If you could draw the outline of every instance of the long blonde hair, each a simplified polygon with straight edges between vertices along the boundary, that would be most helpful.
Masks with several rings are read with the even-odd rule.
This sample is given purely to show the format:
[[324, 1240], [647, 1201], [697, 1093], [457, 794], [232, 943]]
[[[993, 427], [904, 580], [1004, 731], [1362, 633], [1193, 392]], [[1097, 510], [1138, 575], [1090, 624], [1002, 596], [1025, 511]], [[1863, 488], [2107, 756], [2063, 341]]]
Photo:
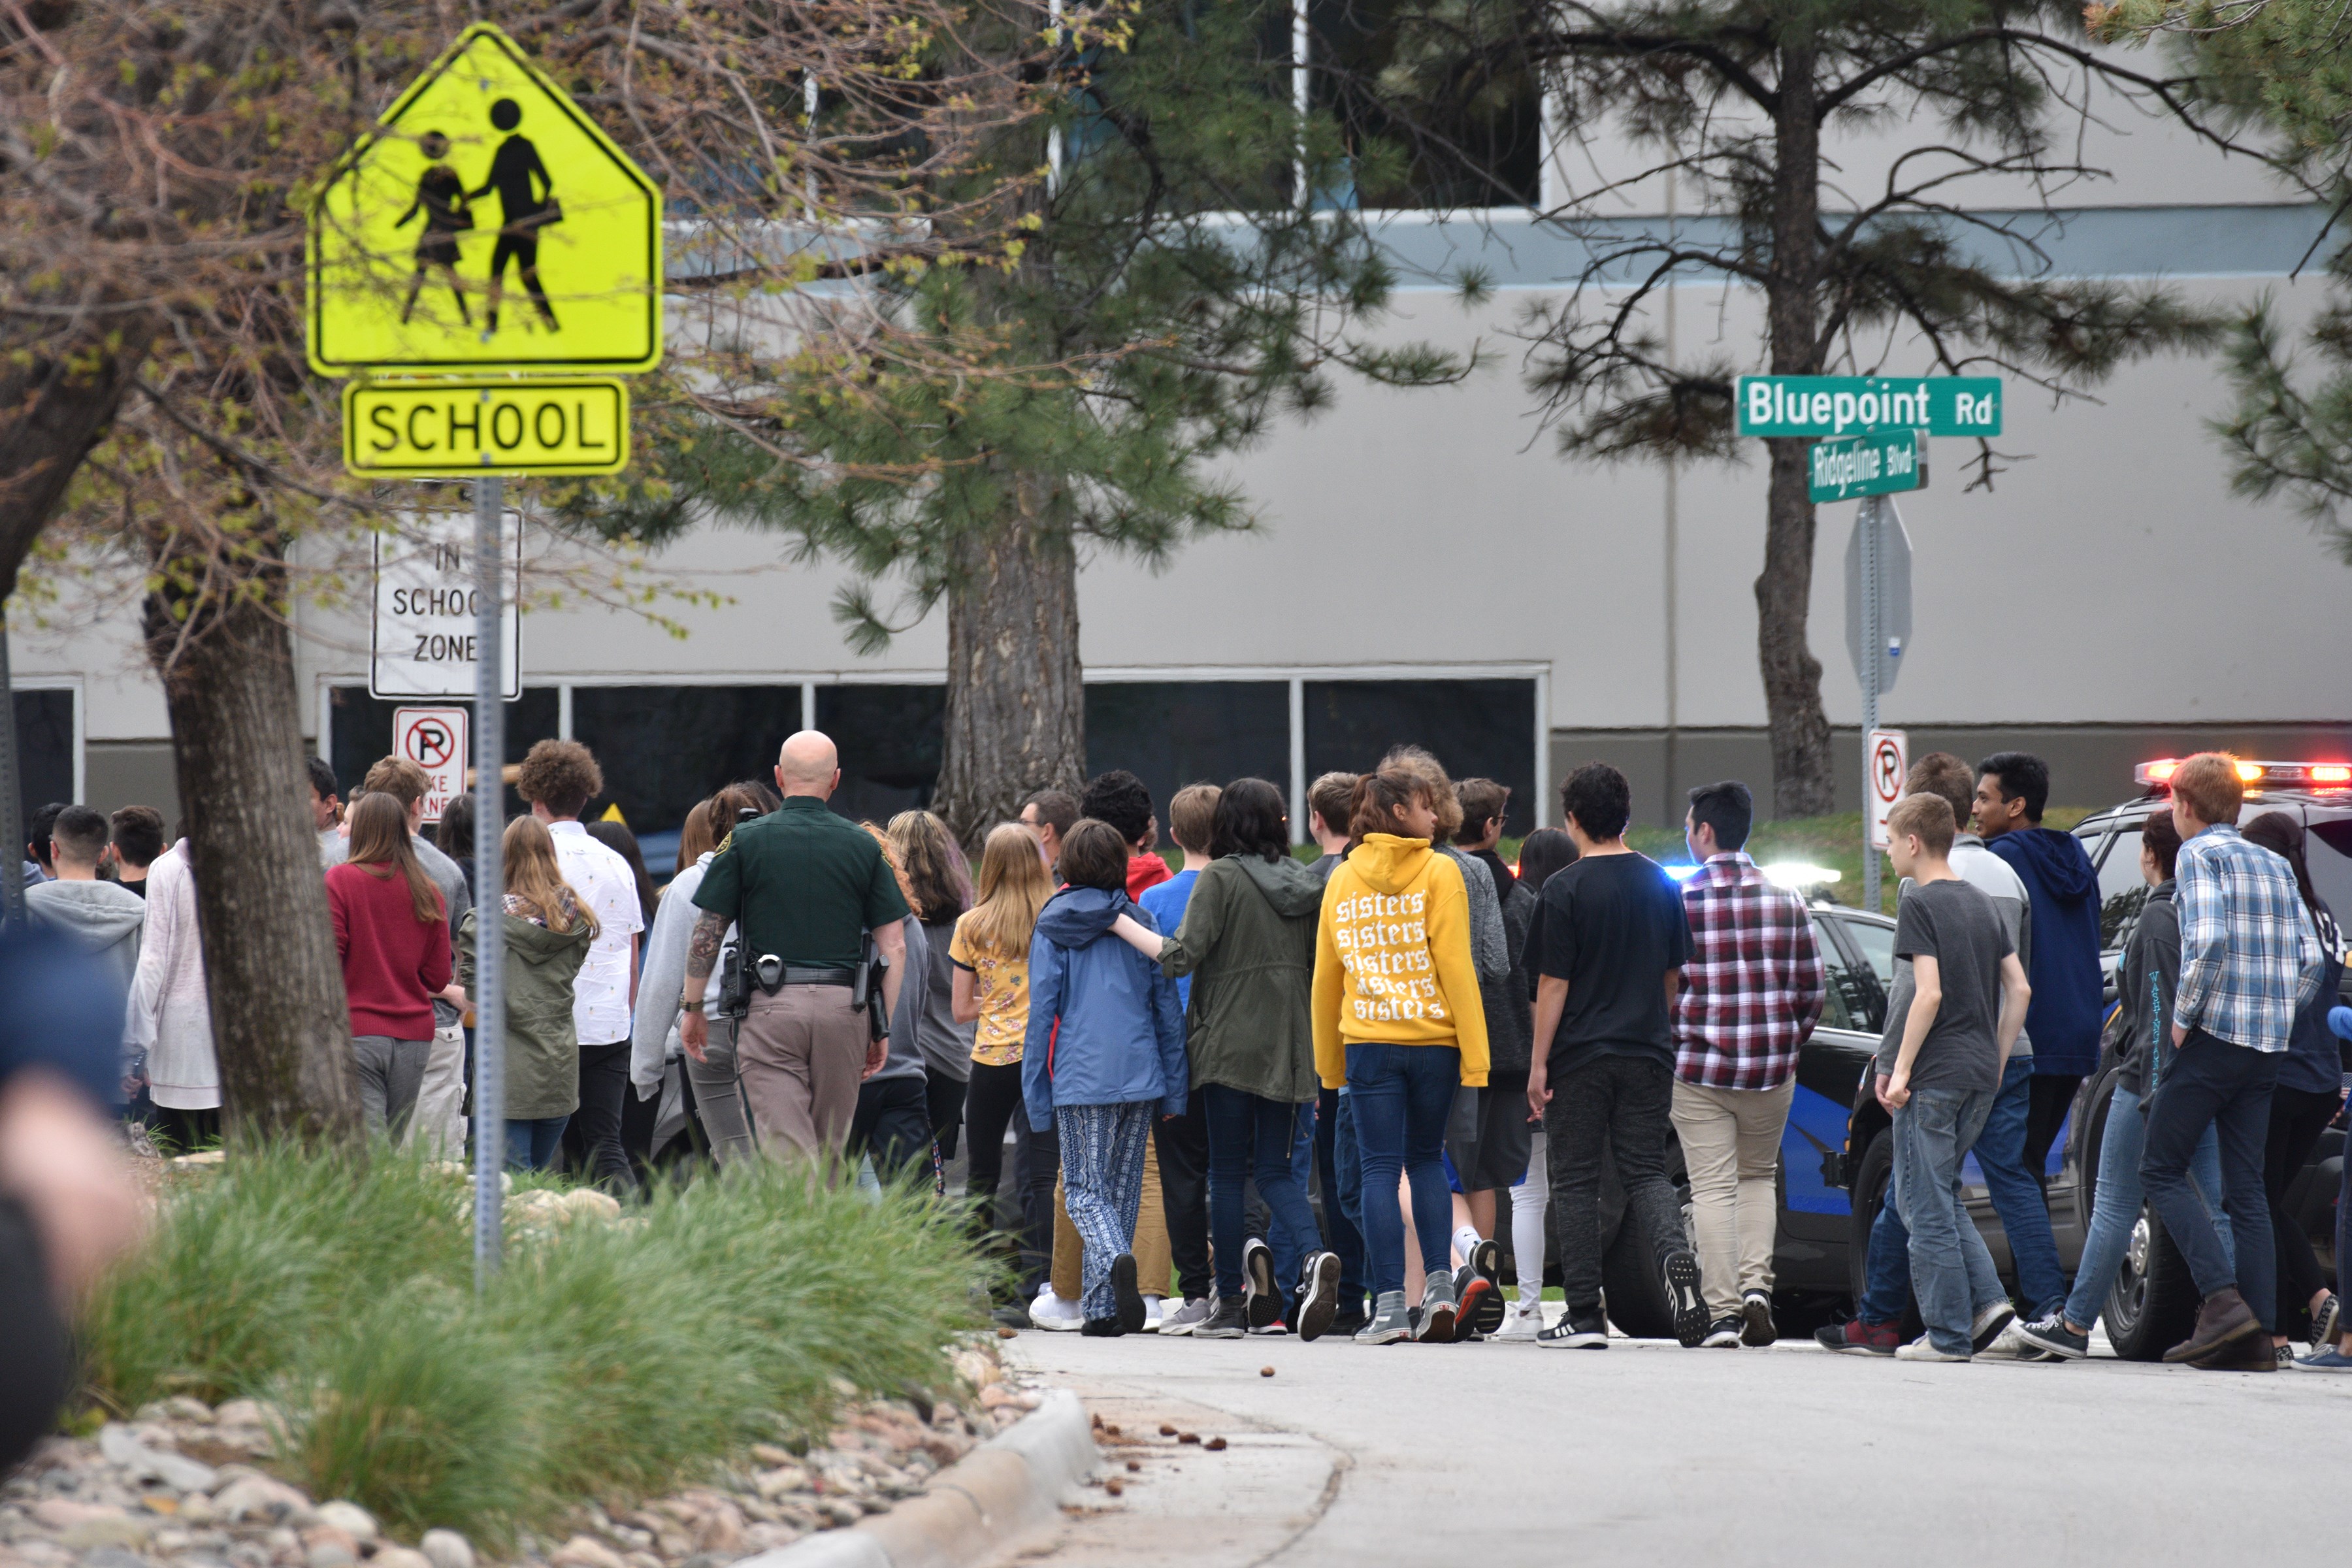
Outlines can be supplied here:
[[1053, 892], [1034, 833], [1020, 823], [1003, 823], [992, 829], [983, 843], [975, 905], [957, 924], [967, 948], [1007, 957], [1026, 957], [1038, 915]]
[[363, 794], [353, 802], [348, 815], [351, 833], [346, 854], [347, 861], [387, 880], [395, 872], [404, 878], [411, 898], [413, 912], [419, 922], [428, 924], [446, 918], [443, 896], [415, 854], [409, 831], [406, 807], [396, 796], [381, 790]]
[[886, 829], [871, 820], [863, 820], [858, 824], [873, 839], [883, 855], [893, 874], [903, 899], [919, 922], [923, 917], [923, 908], [906, 870], [901, 863], [898, 849]]
[[527, 904], [553, 931], [567, 932], [576, 929], [573, 917], [584, 924], [592, 941], [601, 932], [593, 912], [562, 876], [551, 833], [535, 816], [515, 817], [506, 829], [502, 842], [505, 892]]

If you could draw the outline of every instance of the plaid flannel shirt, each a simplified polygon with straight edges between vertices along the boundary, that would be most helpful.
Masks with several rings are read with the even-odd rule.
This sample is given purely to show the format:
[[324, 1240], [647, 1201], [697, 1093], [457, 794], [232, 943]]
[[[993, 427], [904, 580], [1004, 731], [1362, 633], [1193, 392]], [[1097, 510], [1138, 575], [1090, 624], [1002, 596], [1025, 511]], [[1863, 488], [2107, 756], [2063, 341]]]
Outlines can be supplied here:
[[1800, 1048], [1815, 1026], [1825, 1001], [1825, 973], [1806, 908], [1798, 894], [1770, 883], [1743, 851], [1714, 855], [1681, 889], [1693, 945], [1674, 1013], [1677, 1078], [1695, 1086], [1756, 1090], [1776, 1088], [1794, 1071]]
[[2325, 967], [2325, 957], [2285, 859], [2244, 839], [2233, 825], [2210, 826], [2182, 846], [2178, 860], [2176, 902], [2181, 931], [2181, 963], [2173, 1014], [2175, 1021], [2261, 1053], [2285, 1051], [2298, 1010], [2316, 990]]

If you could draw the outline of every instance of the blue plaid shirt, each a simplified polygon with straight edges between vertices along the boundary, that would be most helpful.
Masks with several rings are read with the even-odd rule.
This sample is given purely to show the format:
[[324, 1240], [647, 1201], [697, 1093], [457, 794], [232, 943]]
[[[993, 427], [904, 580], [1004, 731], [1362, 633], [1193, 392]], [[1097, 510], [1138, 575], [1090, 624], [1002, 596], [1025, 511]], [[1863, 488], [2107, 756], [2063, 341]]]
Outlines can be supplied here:
[[2181, 847], [2178, 860], [2176, 903], [2181, 930], [2181, 962], [2174, 1013], [2176, 1023], [2267, 1054], [2285, 1051], [2299, 1007], [2315, 994], [2324, 971], [2324, 955], [2287, 862], [2279, 856], [2246, 841], [2232, 825], [2211, 825]]

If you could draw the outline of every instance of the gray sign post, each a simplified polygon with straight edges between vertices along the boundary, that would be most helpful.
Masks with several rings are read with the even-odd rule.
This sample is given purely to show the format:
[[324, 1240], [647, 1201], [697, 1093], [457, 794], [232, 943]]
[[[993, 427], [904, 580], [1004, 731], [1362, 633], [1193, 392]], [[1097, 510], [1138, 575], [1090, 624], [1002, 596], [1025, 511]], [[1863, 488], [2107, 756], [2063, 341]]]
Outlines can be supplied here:
[[[1884, 495], [1863, 499], [1846, 553], [1847, 644], [1862, 691], [1865, 775], [1868, 768], [1868, 737], [1879, 728], [1879, 698], [1895, 684], [1911, 633], [1911, 552], [1908, 539], [1893, 500]], [[1864, 836], [1863, 907], [1875, 911], [1880, 908], [1881, 877], [1878, 852]]]
[[477, 628], [475, 718], [476, 977], [471, 997], [476, 1016], [474, 1091], [475, 1257], [478, 1290], [485, 1289], [501, 1264], [505, 1152], [503, 1101], [503, 876], [502, 868], [504, 714], [503, 608], [505, 554], [502, 541], [503, 479], [492, 475], [472, 482], [476, 528]]

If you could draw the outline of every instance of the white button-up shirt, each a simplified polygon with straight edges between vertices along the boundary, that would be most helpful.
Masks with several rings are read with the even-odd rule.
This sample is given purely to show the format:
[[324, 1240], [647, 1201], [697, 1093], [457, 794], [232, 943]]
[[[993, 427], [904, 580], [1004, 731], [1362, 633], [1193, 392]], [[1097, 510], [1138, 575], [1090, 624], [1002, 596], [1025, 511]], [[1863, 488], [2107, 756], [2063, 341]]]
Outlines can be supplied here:
[[615, 851], [593, 837], [577, 820], [548, 823], [563, 878], [599, 921], [600, 931], [575, 980], [573, 1017], [578, 1042], [584, 1047], [626, 1042], [631, 1037], [630, 973], [631, 937], [645, 928], [634, 878], [626, 861]]

